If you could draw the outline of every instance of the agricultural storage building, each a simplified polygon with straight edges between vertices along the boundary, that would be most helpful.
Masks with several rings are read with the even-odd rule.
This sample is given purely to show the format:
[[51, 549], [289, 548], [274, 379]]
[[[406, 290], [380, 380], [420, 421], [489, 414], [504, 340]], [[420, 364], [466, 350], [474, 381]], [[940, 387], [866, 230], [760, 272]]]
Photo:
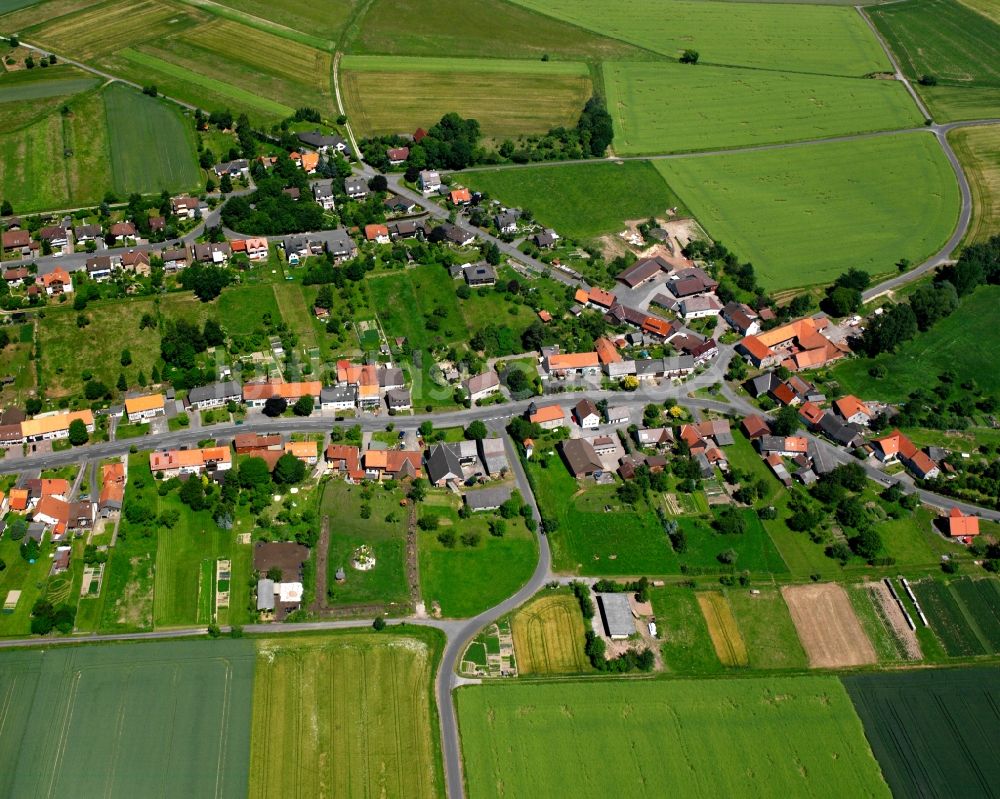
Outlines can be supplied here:
[[601, 593], [597, 595], [606, 633], [612, 639], [618, 640], [625, 639], [636, 632], [635, 624], [630, 607], [627, 593]]
[[257, 586], [257, 610], [262, 611], [273, 612], [275, 607], [275, 585], [273, 581], [269, 579], [259, 579]]

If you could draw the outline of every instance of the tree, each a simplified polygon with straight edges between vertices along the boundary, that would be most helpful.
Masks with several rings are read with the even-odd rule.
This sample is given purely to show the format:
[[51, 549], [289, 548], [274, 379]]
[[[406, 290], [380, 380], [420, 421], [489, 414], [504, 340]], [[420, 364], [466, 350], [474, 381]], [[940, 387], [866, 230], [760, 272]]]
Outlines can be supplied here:
[[377, 174], [368, 181], [368, 188], [375, 193], [388, 191], [388, 182], [384, 175]]
[[120, 372], [120, 374], [116, 386], [119, 391], [124, 392], [128, 389], [128, 384], [124, 372]]
[[222, 194], [230, 194], [233, 190], [232, 181], [230, 175], [227, 173], [220, 178], [219, 188]]
[[4, 199], [0, 205], [0, 215], [5, 216], [9, 216], [14, 213], [13, 208], [9, 200]]
[[314, 407], [314, 400], [312, 396], [306, 395], [299, 398], [295, 403], [293, 407], [293, 411], [296, 416], [304, 417], [309, 416], [312, 414]]
[[601, 157], [612, 142], [614, 134], [612, 119], [606, 108], [603, 98], [595, 95], [588, 100], [577, 124], [577, 128], [583, 147], [594, 157]]
[[422, 478], [418, 478], [413, 480], [407, 497], [414, 502], [421, 502], [426, 496], [428, 488], [428, 484], [426, 480]]
[[917, 333], [917, 321], [915, 313], [908, 303], [901, 303], [888, 306], [881, 315], [876, 316], [870, 320], [868, 326], [865, 330], [862, 339], [863, 346], [868, 355], [873, 356], [883, 352], [892, 352], [902, 343], [912, 338]]
[[254, 489], [263, 486], [269, 486], [271, 482], [271, 478], [266, 461], [262, 458], [258, 457], [252, 457], [243, 461], [239, 467], [238, 476], [238, 481], [241, 488], [248, 489]]
[[466, 439], [471, 440], [481, 440], [487, 437], [488, 433], [486, 426], [482, 421], [477, 419], [472, 422], [465, 430], [464, 434]]
[[68, 430], [68, 435], [70, 443], [74, 446], [80, 446], [87, 443], [89, 436], [86, 425], [82, 419], [75, 419], [70, 424]]
[[747, 528], [746, 516], [733, 506], [729, 505], [723, 509], [713, 523], [713, 527], [720, 533], [726, 535], [741, 535], [745, 533]]
[[691, 49], [685, 49], [679, 59], [680, 63], [689, 64], [697, 64], [700, 56], [698, 51]]
[[386, 628], [386, 623], [383, 618], [380, 616], [374, 619], [372, 626], [375, 631], [381, 631]]
[[120, 358], [120, 363], [122, 367], [126, 367], [132, 364], [132, 357], [130, 351], [127, 349], [123, 349]]
[[306, 477], [306, 467], [304, 462], [290, 453], [286, 453], [277, 460], [273, 475], [274, 481], [279, 484], [289, 485], [300, 482]]
[[419, 425], [418, 430], [421, 437], [428, 440], [433, 433], [433, 422], [430, 420], [426, 420]]
[[266, 575], [267, 579], [271, 580], [275, 582], [281, 582], [283, 578], [283, 573], [280, 567], [276, 566], [272, 566], [267, 570]]
[[266, 400], [262, 411], [264, 415], [273, 418], [280, 416], [286, 411], [288, 404], [284, 398], [280, 397], [271, 397]]
[[777, 436], [789, 436], [798, 430], [801, 420], [797, 410], [791, 406], [784, 406], [779, 410], [771, 424], [773, 434]]
[[880, 534], [873, 528], [865, 528], [855, 537], [849, 540], [849, 544], [852, 550], [859, 556], [869, 561], [873, 560], [879, 554], [882, 549], [882, 542]]
[[941, 319], [949, 315], [957, 309], [959, 302], [957, 290], [951, 281], [944, 281], [921, 285], [913, 293], [910, 298], [910, 306], [914, 313], [918, 328], [922, 331], [926, 331]]

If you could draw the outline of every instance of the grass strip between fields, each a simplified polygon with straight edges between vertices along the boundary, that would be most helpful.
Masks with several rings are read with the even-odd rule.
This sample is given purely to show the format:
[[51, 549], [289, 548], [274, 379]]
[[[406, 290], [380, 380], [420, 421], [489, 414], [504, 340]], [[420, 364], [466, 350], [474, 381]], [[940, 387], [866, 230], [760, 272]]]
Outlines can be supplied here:
[[537, 74], [555, 76], [589, 76], [589, 69], [586, 63], [567, 61], [536, 61], [505, 59], [467, 58], [441, 58], [390, 56], [346, 55], [341, 59], [341, 68], [345, 70], [392, 72], [406, 73], [411, 72], [444, 72], [449, 73], [457, 71], [517, 74]]

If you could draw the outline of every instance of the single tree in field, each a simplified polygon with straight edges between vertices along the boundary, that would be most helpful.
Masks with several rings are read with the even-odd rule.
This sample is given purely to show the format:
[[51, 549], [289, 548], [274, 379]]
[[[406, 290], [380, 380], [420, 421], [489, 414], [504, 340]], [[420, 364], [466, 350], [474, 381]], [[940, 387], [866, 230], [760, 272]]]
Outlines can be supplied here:
[[699, 59], [699, 55], [698, 51], [690, 49], [685, 49], [680, 58], [680, 63], [691, 64], [697, 64]]

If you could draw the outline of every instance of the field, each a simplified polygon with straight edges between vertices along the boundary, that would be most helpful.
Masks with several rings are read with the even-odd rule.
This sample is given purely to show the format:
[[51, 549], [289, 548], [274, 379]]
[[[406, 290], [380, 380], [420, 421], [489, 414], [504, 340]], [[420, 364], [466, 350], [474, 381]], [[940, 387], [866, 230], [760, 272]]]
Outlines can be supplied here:
[[437, 728], [430, 687], [436, 655], [432, 637], [422, 634], [418, 639], [387, 634], [377, 636], [371, 632], [324, 637], [289, 637], [259, 642], [254, 685], [249, 797], [272, 797], [278, 795], [321, 797], [429, 797], [441, 795], [442, 781], [437, 751]]
[[[755, 512], [746, 508], [740, 512], [747, 521], [746, 531], [742, 535], [728, 536], [717, 532], [701, 519], [681, 516], [677, 521], [686, 535], [686, 550], [677, 556], [680, 565], [693, 574], [732, 571], [749, 571], [756, 574], [788, 574], [788, 569]], [[721, 553], [730, 549], [738, 554], [733, 566], [723, 566], [716, 557]]]
[[710, 637], [719, 659], [724, 665], [746, 667], [749, 663], [747, 648], [726, 597], [721, 591], [697, 593], [697, 600], [705, 619]]
[[470, 799], [505, 796], [557, 797], [656, 796], [710, 797], [745, 795], [752, 780], [752, 794], [762, 797], [890, 796], [847, 695], [838, 679], [822, 677], [795, 678], [593, 682], [550, 684], [494, 684], [459, 688], [456, 701], [462, 734], [465, 771]]
[[973, 203], [973, 214], [964, 243], [982, 242], [1000, 231], [1000, 154], [1000, 125], [983, 127], [958, 129], [949, 134], [950, 141], [961, 162], [970, 185]]
[[342, 87], [346, 111], [359, 135], [386, 134], [432, 127], [445, 113], [453, 112], [478, 120], [484, 135], [498, 139], [533, 133], [543, 133], [556, 126], [573, 127], [592, 91], [587, 64], [572, 62], [515, 61], [492, 59], [347, 56], [341, 62]]
[[907, 2], [871, 8], [868, 13], [895, 53], [904, 73], [913, 80], [927, 73], [938, 80], [937, 86], [927, 89], [917, 86], [938, 121], [995, 117], [1000, 103], [1000, 25], [955, 0], [907, 0]]
[[685, 587], [669, 585], [662, 588], [651, 588], [650, 595], [661, 644], [661, 651], [667, 671], [681, 674], [716, 674], [723, 668], [717, 656], [695, 591]]
[[[220, 4], [244, 14], [249, 15], [307, 34], [331, 41], [336, 41], [354, 13], [358, 4], [352, 0], [341, 0], [337, 3], [317, 4], [308, 0], [284, 0], [278, 5], [262, 0], [215, 0]], [[217, 9], [212, 9], [214, 13], [224, 13]], [[277, 35], [287, 35], [279, 30]]]
[[947, 654], [953, 657], [964, 657], [988, 654], [987, 646], [974, 629], [972, 619], [972, 609], [964, 605], [945, 583], [929, 579], [911, 584], [922, 608], [930, 623], [931, 628], [941, 642]]
[[876, 653], [858, 621], [846, 592], [840, 584], [826, 583], [813, 585], [787, 586], [781, 589], [800, 639], [808, 657], [809, 665], [814, 668], [837, 668], [876, 663]]
[[[201, 176], [194, 149], [194, 137], [190, 127], [173, 106], [153, 99], [119, 83], [114, 83], [105, 88], [104, 95], [110, 143], [113, 184], [116, 192], [125, 195], [136, 192], [146, 194], [157, 193], [165, 189], [173, 191], [196, 188]], [[157, 154], [155, 158], [148, 157], [152, 150]]]
[[8, 132], [23, 127], [57, 109], [71, 97], [99, 86], [97, 79], [73, 67], [61, 65], [45, 69], [23, 70], [7, 73], [0, 73], [0, 121], [3, 131]]
[[[896, 353], [872, 359], [862, 358], [846, 361], [834, 368], [834, 375], [844, 390], [862, 397], [877, 397], [887, 402], [903, 401], [914, 389], [926, 386], [928, 375], [935, 376], [946, 370], [953, 370], [959, 382], [973, 378], [984, 391], [996, 393], [1000, 388], [1000, 377], [995, 370], [982, 370], [982, 364], [988, 361], [1000, 341], [1000, 332], [992, 315], [1000, 301], [1000, 286], [983, 286], [964, 298], [958, 310], [938, 323], [928, 331], [921, 333], [899, 347]], [[868, 373], [875, 364], [889, 365], [888, 374], [884, 379], [877, 380]]]
[[254, 665], [252, 642], [223, 640], [72, 647], [0, 653], [0, 694], [6, 698], [0, 710], [0, 728], [16, 732], [0, 738], [0, 794], [8, 796], [111, 796], [168, 795], [246, 797], [249, 762], [250, 704]]
[[[407, 509], [398, 505], [404, 494], [398, 490], [388, 492], [377, 486], [370, 497], [371, 519], [361, 519], [362, 487], [335, 480], [324, 484], [319, 514], [330, 516], [331, 528], [328, 565], [328, 585], [333, 591], [332, 604], [376, 603], [407, 603], [409, 595], [405, 569], [406, 553], [406, 529]], [[350, 561], [355, 549], [362, 544], [368, 544], [376, 559], [376, 567], [368, 572], [351, 568]], [[342, 567], [348, 578], [342, 583], [335, 582], [335, 572]]]
[[582, 672], [591, 670], [583, 650], [584, 634], [584, 623], [578, 601], [570, 594], [561, 593], [554, 595], [544, 595], [534, 600], [516, 612], [511, 623], [518, 673], [524, 675], [540, 673], [546, 674]]
[[645, 52], [620, 40], [592, 33], [502, 0], [482, 0], [462, 6], [460, 14], [450, 0], [374, 0], [368, 8], [347, 48], [347, 52], [439, 57], [444, 54], [461, 57], [520, 58], [539, 60], [545, 53], [558, 60], [597, 60], [609, 58], [641, 58]]
[[769, 289], [787, 289], [828, 282], [851, 266], [878, 275], [893, 271], [895, 262], [904, 257], [917, 264], [941, 247], [955, 228], [959, 207], [958, 187], [952, 169], [933, 137], [922, 132], [886, 136], [852, 142], [806, 145], [789, 149], [660, 160], [655, 165], [714, 239], [722, 241], [740, 257], [753, 263], [759, 280]]
[[681, 205], [680, 201], [651, 164], [646, 162], [625, 162], [620, 164], [584, 164], [500, 170], [480, 170], [463, 173], [463, 180], [471, 187], [485, 192], [507, 204], [530, 209], [540, 223], [554, 228], [562, 235], [577, 238], [590, 238], [624, 229], [624, 220], [645, 219], [653, 215], [664, 215], [667, 209]]
[[892, 663], [908, 660], [919, 660], [921, 655], [915, 633], [909, 629], [901, 612], [883, 584], [878, 582], [867, 582], [845, 586], [858, 619], [874, 648], [879, 663]]
[[1000, 764], [994, 755], [994, 743], [1000, 731], [1000, 671], [992, 669], [913, 671], [905, 673], [847, 676], [844, 683], [864, 726], [865, 732], [887, 782], [896, 796], [987, 796], [995, 794], [1000, 775]]
[[727, 592], [729, 604], [747, 648], [749, 667], [756, 669], [781, 669], [804, 668], [808, 665], [806, 656], [798, 637], [787, 606], [778, 588], [761, 587], [754, 589], [757, 593], [752, 594], [750, 589], [733, 589]]
[[[604, 64], [604, 73], [609, 108], [615, 125], [614, 151], [621, 155], [631, 155], [718, 149], [783, 142], [919, 126], [924, 121], [904, 86], [900, 82], [749, 69], [647, 62]], [[665, 111], [664, 102], [668, 97], [673, 108]]]
[[609, 17], [606, 5], [597, 0], [518, 0], [519, 4], [670, 57], [679, 57], [685, 48], [699, 51], [701, 64], [718, 64], [825, 74], [861, 76], [872, 72], [889, 71], [889, 64], [877, 41], [854, 9], [820, 5], [798, 6], [756, 3], [735, 4], [694, 0], [677, 0], [668, 4], [651, 4], [645, 0], [624, 0], [616, 5], [614, 15]]
[[474, 616], [512, 595], [528, 581], [537, 563], [537, 543], [534, 535], [528, 531], [520, 517], [506, 520], [506, 533], [501, 537], [492, 536], [488, 530], [488, 513], [477, 513], [462, 521], [457, 514], [457, 499], [450, 495], [436, 494], [427, 498], [421, 509], [421, 515], [437, 515], [442, 530], [450, 527], [458, 537], [467, 532], [479, 533], [479, 543], [470, 548], [458, 541], [452, 548], [444, 546], [433, 531], [418, 533], [421, 592], [425, 603], [439, 602], [443, 616], [461, 618]]

